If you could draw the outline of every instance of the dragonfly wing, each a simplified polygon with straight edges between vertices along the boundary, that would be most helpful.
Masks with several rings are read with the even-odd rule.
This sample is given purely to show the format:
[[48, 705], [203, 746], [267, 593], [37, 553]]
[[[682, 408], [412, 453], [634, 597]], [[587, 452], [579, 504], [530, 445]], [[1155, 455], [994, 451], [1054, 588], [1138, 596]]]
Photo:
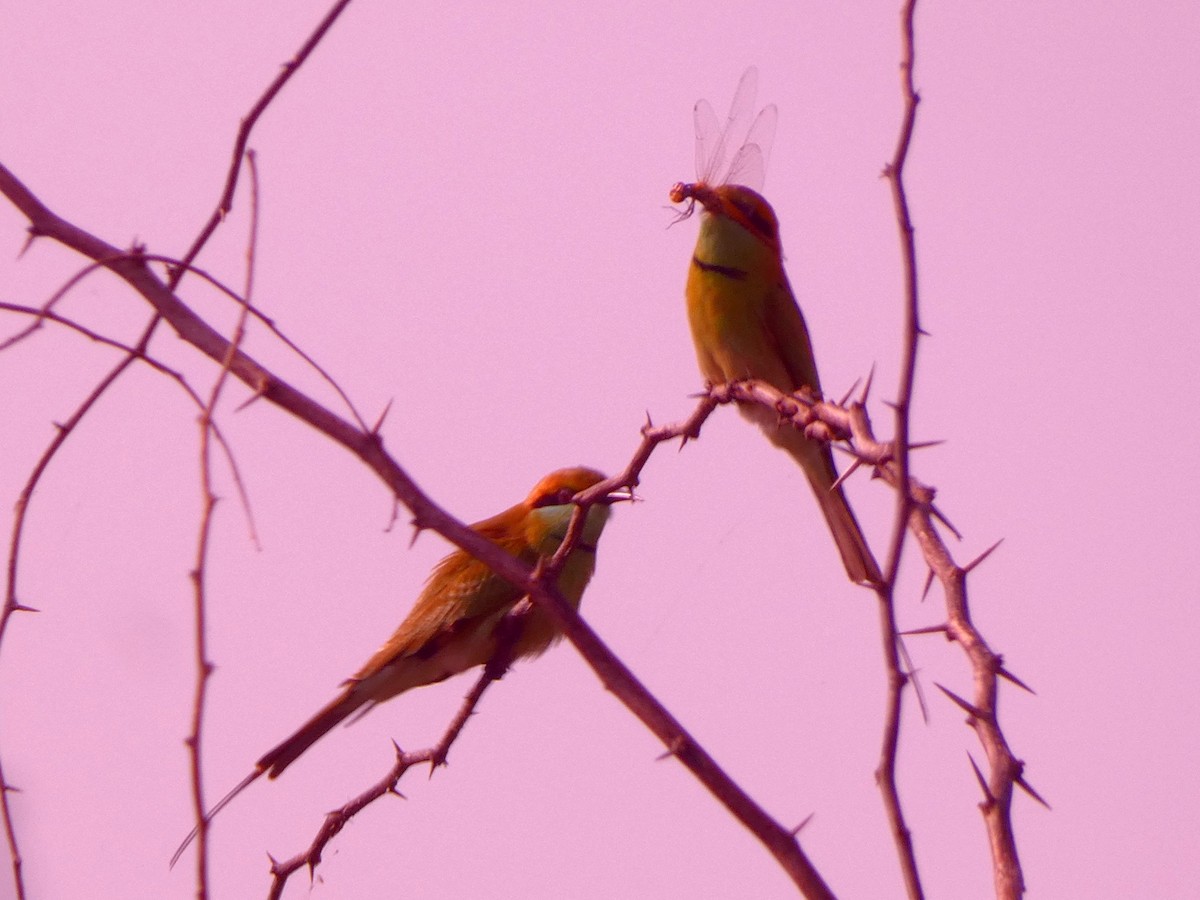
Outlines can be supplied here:
[[715, 158], [722, 152], [721, 139], [722, 133], [717, 116], [712, 106], [707, 100], [701, 99], [695, 104], [694, 115], [696, 134], [696, 176], [699, 181], [704, 182], [707, 176], [715, 170], [720, 161]]
[[743, 144], [736, 154], [722, 183], [741, 184], [760, 192], [765, 179], [765, 173], [774, 138], [777, 119], [777, 107], [772, 104], [763, 108], [755, 120]]

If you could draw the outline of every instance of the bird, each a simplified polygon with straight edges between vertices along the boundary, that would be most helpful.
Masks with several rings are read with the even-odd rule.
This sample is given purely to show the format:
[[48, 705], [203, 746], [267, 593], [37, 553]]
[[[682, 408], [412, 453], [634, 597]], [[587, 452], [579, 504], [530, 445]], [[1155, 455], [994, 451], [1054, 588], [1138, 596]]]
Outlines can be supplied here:
[[[283, 741], [259, 757], [252, 772], [205, 815], [208, 822], [262, 774], [274, 780], [333, 727], [355, 713], [362, 715], [378, 704], [416, 687], [436, 683], [489, 661], [497, 649], [497, 626], [525, 594], [491, 571], [485, 564], [460, 548], [435, 565], [417, 601], [395, 632], [355, 674], [344, 681], [338, 695]], [[573, 497], [607, 478], [600, 471], [582, 466], [557, 470], [541, 479], [522, 502], [469, 528], [529, 566], [552, 557], [565, 538], [576, 507]], [[594, 570], [598, 539], [610, 515], [611, 504], [632, 496], [619, 490], [604, 495], [589, 507], [578, 540], [560, 568], [555, 585], [570, 605], [577, 609]], [[509, 659], [538, 657], [561, 637], [551, 619], [536, 605], [529, 610], [513, 639]], [[172, 867], [197, 833], [194, 829], [173, 855]]]
[[[740, 82], [726, 126], [715, 135], [716, 119], [705, 100], [696, 105], [698, 182], [674, 184], [669, 193], [672, 203], [688, 203], [678, 218], [687, 218], [699, 203], [701, 218], [698, 238], [689, 266], [685, 290], [688, 320], [700, 371], [709, 384], [718, 385], [741, 379], [759, 379], [787, 395], [806, 387], [820, 396], [821, 388], [809, 333], [784, 269], [778, 219], [770, 203], [758, 192], [774, 130], [775, 106], [768, 106], [760, 113], [721, 183], [708, 182], [720, 168], [742, 120], [752, 107], [757, 72], [749, 68]], [[742, 402], [738, 409], [799, 464], [812, 488], [852, 583], [878, 586], [882, 581], [880, 570], [840, 486], [829, 444], [810, 438], [761, 404]]]

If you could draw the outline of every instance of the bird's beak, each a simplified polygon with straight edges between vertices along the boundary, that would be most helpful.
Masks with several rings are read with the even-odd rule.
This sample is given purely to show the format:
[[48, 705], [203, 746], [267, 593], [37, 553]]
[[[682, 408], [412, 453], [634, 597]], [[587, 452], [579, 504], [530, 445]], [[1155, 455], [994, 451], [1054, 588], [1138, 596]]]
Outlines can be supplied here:
[[631, 488], [627, 487], [620, 487], [615, 490], [610, 492], [600, 498], [595, 502], [609, 505], [620, 502], [631, 502], [638, 499]]

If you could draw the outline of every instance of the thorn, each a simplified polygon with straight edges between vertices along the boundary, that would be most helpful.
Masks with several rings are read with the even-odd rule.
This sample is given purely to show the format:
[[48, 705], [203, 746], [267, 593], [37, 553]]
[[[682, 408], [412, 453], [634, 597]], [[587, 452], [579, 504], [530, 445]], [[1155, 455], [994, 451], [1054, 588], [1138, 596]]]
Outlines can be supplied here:
[[1018, 774], [1015, 779], [1015, 783], [1028, 793], [1034, 799], [1049, 810], [1051, 808], [1047, 801], [1028, 783], [1022, 774]]
[[681, 737], [675, 737], [668, 747], [668, 749], [658, 756], [655, 761], [662, 761], [671, 757], [677, 757], [679, 753], [683, 748], [685, 740]]
[[982, 562], [1004, 542], [1004, 537], [997, 541], [981, 554], [965, 566], [963, 569], [964, 574], [968, 573], [978, 566]]
[[982, 712], [972, 704], [957, 695], [940, 684], [935, 682], [935, 684], [942, 692], [970, 715], [976, 718], [983, 718]]
[[996, 671], [997, 675], [1009, 681], [1028, 692], [1036, 696], [1036, 692], [1015, 675], [1001, 665]]
[[907, 630], [898, 632], [899, 635], [904, 636], [929, 634], [944, 633], [948, 634], [948, 626], [944, 624], [931, 626], [922, 628]]
[[840, 407], [845, 407], [851, 399], [859, 385], [862, 379], [856, 379], [844, 395], [843, 395], [838, 404]]
[[929, 568], [927, 574], [921, 597], [922, 602], [927, 598], [935, 577], [934, 569]]
[[646, 420], [642, 430], [652, 429], [654, 427], [651, 415], [647, 408], [645, 411], [645, 416]]
[[413, 533], [409, 545], [408, 549], [412, 549], [421, 532], [424, 530], [424, 526], [421, 525], [415, 517], [410, 523], [413, 529]]
[[377, 420], [370, 430], [370, 435], [378, 435], [379, 431], [383, 424], [394, 402], [394, 397], [389, 399]]
[[932, 337], [931, 333], [923, 328], [923, 326], [918, 325], [916, 331], [919, 336]]
[[[841, 442], [835, 442], [831, 441], [829, 445], [833, 450], [842, 453], [851, 458], [857, 460], [861, 463], [865, 463], [870, 461], [852, 446], [846, 446]], [[872, 477], [878, 477], [873, 475]]]
[[234, 410], [235, 413], [239, 413], [249, 407], [260, 399], [263, 395], [263, 389], [256, 389], [247, 399], [237, 406]]
[[981, 790], [989, 804], [994, 803], [995, 799], [990, 789], [982, 772], [978, 766], [970, 752], [968, 751], [967, 755]]
[[14, 602], [11, 608], [14, 612], [31, 612], [36, 613], [41, 611], [40, 609], [29, 606], [19, 602]]
[[33, 243], [41, 234], [34, 226], [30, 226], [27, 230], [27, 237], [25, 242], [18, 254], [17, 260], [21, 260]]
[[958, 540], [962, 541], [962, 535], [958, 530], [934, 504], [930, 503], [929, 508], [932, 515], [937, 519], [943, 523]]
[[873, 362], [865, 383], [859, 403], [865, 405], [872, 387], [876, 366], [874, 362]]
[[790, 833], [793, 838], [797, 837], [802, 830], [809, 824], [815, 816], [815, 811], [804, 818]]
[[392, 499], [392, 506], [388, 523], [383, 530], [386, 533], [390, 533], [393, 527], [399, 519], [400, 501], [395, 495]]
[[852, 474], [863, 464], [860, 458], [855, 457], [850, 465], [835, 481], [829, 490], [831, 492], [836, 491], [842, 484]]
[[938, 439], [927, 441], [910, 443], [908, 448], [910, 452], [916, 450], [939, 446], [948, 442], [944, 439]]
[[899, 409], [899, 404], [897, 401], [887, 400], [883, 400], [884, 405], [895, 411]]
[[897, 635], [896, 645], [904, 667], [903, 675], [906, 682], [912, 685], [924, 723], [928, 726], [930, 719], [929, 709], [918, 676], [919, 671], [915, 666], [901, 635]]

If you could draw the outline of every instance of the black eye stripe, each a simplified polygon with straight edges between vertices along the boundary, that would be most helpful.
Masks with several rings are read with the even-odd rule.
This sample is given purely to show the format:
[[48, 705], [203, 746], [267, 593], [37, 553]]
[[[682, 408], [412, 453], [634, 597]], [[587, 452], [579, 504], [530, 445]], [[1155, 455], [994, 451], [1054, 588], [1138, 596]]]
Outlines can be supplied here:
[[776, 240], [776, 231], [772, 223], [761, 214], [757, 205], [732, 197], [730, 201], [758, 233], [772, 240]]
[[555, 505], [564, 505], [570, 502], [577, 492], [569, 488], [563, 488], [559, 490], [539, 497], [534, 504], [534, 508]]

